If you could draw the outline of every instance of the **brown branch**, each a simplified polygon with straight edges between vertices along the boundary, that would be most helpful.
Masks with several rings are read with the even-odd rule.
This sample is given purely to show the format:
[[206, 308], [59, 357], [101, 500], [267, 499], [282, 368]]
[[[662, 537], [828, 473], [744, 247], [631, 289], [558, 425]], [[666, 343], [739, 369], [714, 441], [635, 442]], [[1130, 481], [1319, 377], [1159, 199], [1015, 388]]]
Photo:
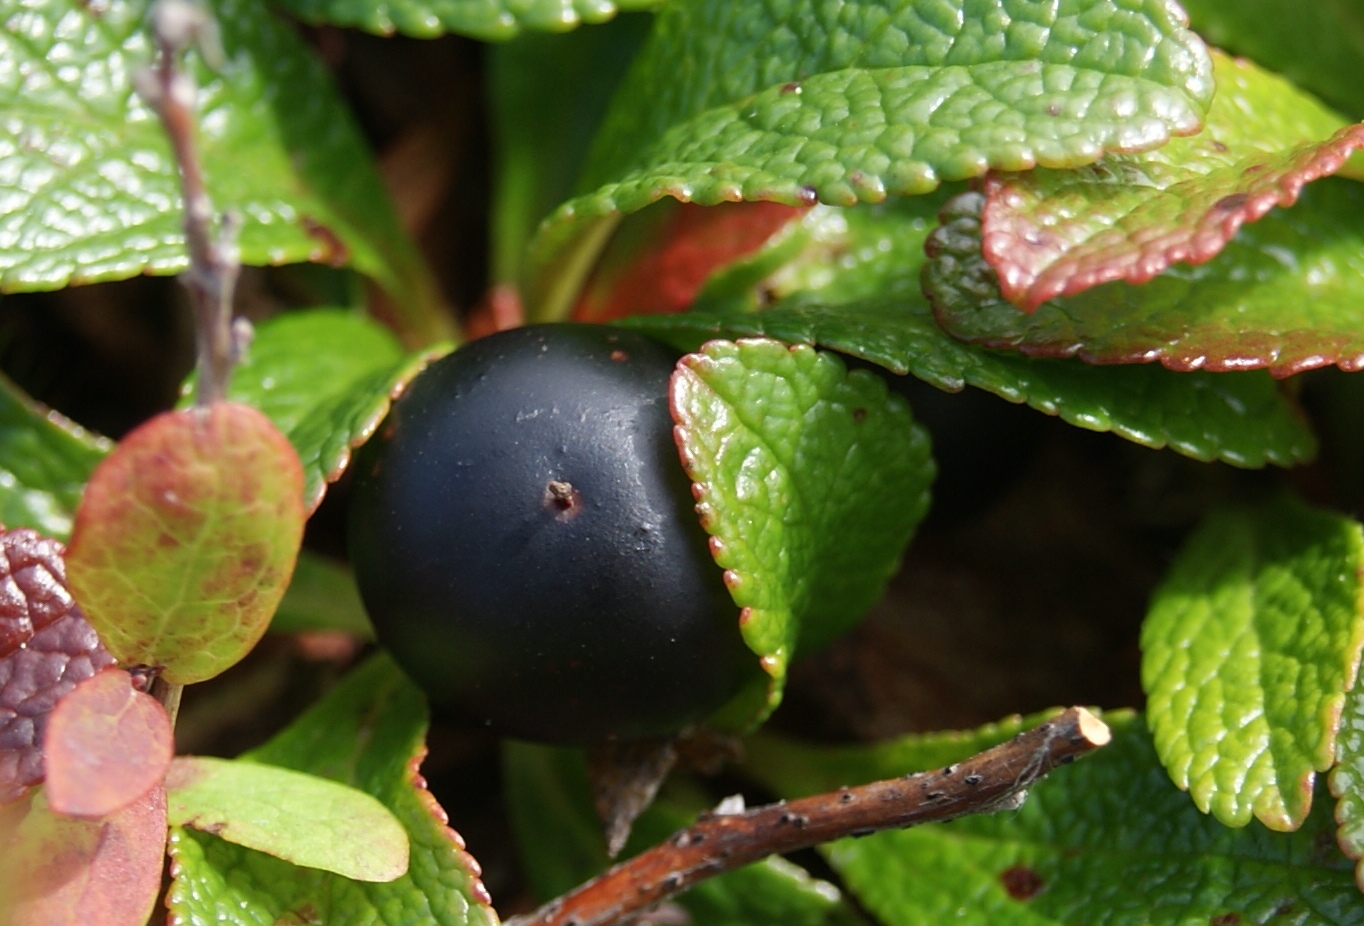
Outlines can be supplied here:
[[729, 814], [708, 814], [670, 839], [613, 868], [531, 914], [509, 920], [506, 926], [607, 926], [642, 911], [708, 878], [775, 854], [793, 851], [836, 839], [1020, 806], [1025, 790], [1051, 770], [1109, 742], [1110, 732], [1104, 723], [1084, 708], [1070, 708], [1051, 720], [1017, 735], [1011, 740], [949, 767]]
[[240, 355], [240, 339], [232, 324], [233, 295], [240, 267], [236, 237], [239, 223], [229, 214], [215, 227], [215, 214], [207, 190], [195, 140], [196, 88], [192, 77], [179, 63], [188, 46], [196, 43], [208, 58], [221, 57], [210, 13], [192, 0], [157, 0], [151, 11], [152, 34], [158, 51], [155, 65], [138, 75], [137, 90], [159, 116], [170, 142], [179, 173], [185, 209], [184, 226], [189, 265], [181, 280], [190, 291], [195, 317], [198, 380], [195, 405], [204, 406], [224, 399], [231, 370]]

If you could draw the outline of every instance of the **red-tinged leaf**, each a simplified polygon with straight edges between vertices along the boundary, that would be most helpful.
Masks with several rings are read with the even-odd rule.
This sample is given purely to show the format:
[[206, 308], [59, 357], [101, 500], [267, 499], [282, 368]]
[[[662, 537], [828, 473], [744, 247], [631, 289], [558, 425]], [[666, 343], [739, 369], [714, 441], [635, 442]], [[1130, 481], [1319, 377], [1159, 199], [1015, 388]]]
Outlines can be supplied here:
[[1157, 362], [1179, 373], [1200, 370], [1219, 373], [1265, 369], [1278, 378], [1330, 364], [1349, 371], [1364, 369], [1364, 305], [1357, 296], [1364, 275], [1364, 184], [1331, 177], [1306, 187], [1294, 209], [1274, 210], [1260, 221], [1245, 226], [1215, 259], [1197, 266], [1174, 266], [1141, 287], [1116, 282], [1048, 302], [1028, 315], [1001, 297], [996, 274], [981, 254], [980, 223], [981, 194], [973, 192], [956, 197], [943, 208], [942, 224], [929, 238], [922, 282], [939, 324], [953, 337], [979, 346], [1013, 350], [1030, 357], [1076, 357], [1099, 364]]
[[689, 307], [714, 271], [757, 250], [808, 209], [771, 202], [729, 203], [706, 207], [688, 203], [666, 202], [627, 219], [603, 254], [571, 314], [573, 320], [604, 322], [635, 315], [676, 313]]
[[129, 673], [111, 667], [84, 681], [60, 700], [50, 716], [43, 740], [47, 798], [52, 811], [65, 815], [92, 818], [110, 816], [141, 798], [164, 780], [174, 752], [173, 734], [168, 714], [154, 698], [133, 688]]
[[289, 442], [261, 412], [238, 403], [219, 403], [209, 407], [162, 414], [134, 430], [95, 471], [77, 512], [67, 564], [71, 587], [107, 646], [123, 663], [161, 667], [167, 682], [186, 684], [211, 678], [240, 660], [264, 632], [286, 588], [296, 560], [305, 519], [301, 463]]
[[61, 545], [25, 529], [0, 533], [0, 569], [6, 570], [0, 583], [0, 618], [22, 643], [0, 658], [0, 805], [14, 800], [43, 778], [42, 738], [48, 717], [60, 698], [82, 681], [115, 662], [67, 591]]
[[992, 174], [985, 182], [986, 201], [982, 215], [982, 252], [996, 270], [1004, 297], [1029, 312], [1057, 296], [1074, 295], [1108, 281], [1147, 282], [1175, 263], [1203, 264], [1219, 253], [1243, 224], [1257, 221], [1275, 207], [1292, 206], [1306, 184], [1341, 170], [1352, 153], [1364, 146], [1364, 125], [1351, 125], [1288, 82], [1245, 61], [1215, 53], [1214, 64], [1218, 89], [1203, 132], [1143, 155], [1113, 155], [1087, 168]]
[[161, 887], [167, 829], [164, 789], [158, 787], [116, 814], [95, 821], [64, 816], [49, 810], [40, 791], [27, 801], [28, 811], [9, 834], [0, 830], [0, 922], [8, 926], [143, 926], [151, 913]]
[[66, 586], [61, 544], [30, 529], [17, 529], [0, 533], [0, 658], [7, 656], [30, 639], [35, 633], [71, 611], [74, 601]]

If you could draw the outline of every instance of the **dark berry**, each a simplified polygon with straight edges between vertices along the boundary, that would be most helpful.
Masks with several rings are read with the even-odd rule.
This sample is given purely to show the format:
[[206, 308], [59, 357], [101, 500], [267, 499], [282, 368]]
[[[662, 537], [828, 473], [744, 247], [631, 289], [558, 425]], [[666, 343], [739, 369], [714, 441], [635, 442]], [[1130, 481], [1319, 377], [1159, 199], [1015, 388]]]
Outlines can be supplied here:
[[690, 485], [679, 462], [668, 405], [668, 384], [677, 354], [641, 335], [603, 325], [557, 324], [513, 329], [469, 343], [418, 375], [357, 459], [349, 531], [350, 553], [359, 587], [379, 640], [439, 707], [463, 714], [505, 735], [546, 742], [585, 743], [610, 738], [667, 734], [706, 716], [734, 695], [753, 660], [739, 634], [737, 614], [694, 511]]

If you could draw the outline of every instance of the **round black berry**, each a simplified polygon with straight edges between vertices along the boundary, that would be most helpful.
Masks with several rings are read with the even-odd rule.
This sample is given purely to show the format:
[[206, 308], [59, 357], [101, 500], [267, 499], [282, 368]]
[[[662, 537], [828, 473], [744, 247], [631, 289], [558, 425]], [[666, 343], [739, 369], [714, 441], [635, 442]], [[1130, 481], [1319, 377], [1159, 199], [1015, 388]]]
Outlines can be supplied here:
[[671, 733], [713, 711], [734, 695], [754, 660], [740, 638], [736, 611], [694, 512], [690, 485], [679, 462], [668, 405], [668, 383], [677, 355], [652, 339], [603, 325], [555, 324], [512, 329], [468, 344], [430, 366], [414, 380], [356, 462], [348, 541], [355, 575], [379, 640], [439, 707], [461, 713], [505, 735], [539, 741], [574, 743]]

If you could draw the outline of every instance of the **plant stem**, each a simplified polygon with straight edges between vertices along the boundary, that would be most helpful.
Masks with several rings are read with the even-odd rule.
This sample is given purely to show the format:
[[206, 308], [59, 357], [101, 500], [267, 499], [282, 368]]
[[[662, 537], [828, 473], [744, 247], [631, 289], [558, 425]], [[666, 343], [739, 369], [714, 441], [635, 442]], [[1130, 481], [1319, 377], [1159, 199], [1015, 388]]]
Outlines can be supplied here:
[[1055, 718], [960, 763], [943, 768], [734, 813], [704, 815], [698, 822], [528, 915], [507, 920], [507, 926], [610, 926], [685, 890], [703, 880], [775, 854], [789, 852], [845, 837], [1019, 807], [1027, 788], [1055, 768], [1106, 744], [1112, 736], [1104, 723], [1084, 708], [1070, 708]]
[[192, 76], [181, 65], [182, 56], [191, 43], [214, 49], [215, 38], [209, 13], [191, 0], [157, 0], [150, 13], [158, 57], [153, 67], [139, 76], [138, 91], [159, 116], [171, 145], [180, 176], [185, 209], [184, 226], [189, 265], [182, 278], [191, 295], [196, 324], [197, 378], [196, 405], [203, 407], [224, 399], [231, 371], [240, 354], [239, 339], [232, 323], [233, 295], [240, 268], [239, 251], [236, 244], [239, 221], [227, 214], [215, 228], [215, 213], [206, 187], [195, 138], [196, 88]]
[[[183, 225], [190, 264], [181, 278], [189, 293], [195, 317], [197, 382], [194, 405], [200, 409], [225, 399], [232, 368], [240, 357], [250, 329], [233, 327], [233, 296], [240, 269], [238, 242], [239, 221], [230, 213], [217, 220], [206, 186], [195, 137], [197, 87], [190, 73], [181, 66], [184, 52], [195, 44], [208, 59], [221, 59], [214, 23], [207, 10], [192, 0], [156, 0], [149, 13], [157, 55], [154, 65], [137, 75], [137, 91], [157, 114], [168, 137], [180, 177], [185, 213]], [[184, 686], [155, 680], [150, 691], [168, 712], [173, 728]]]

